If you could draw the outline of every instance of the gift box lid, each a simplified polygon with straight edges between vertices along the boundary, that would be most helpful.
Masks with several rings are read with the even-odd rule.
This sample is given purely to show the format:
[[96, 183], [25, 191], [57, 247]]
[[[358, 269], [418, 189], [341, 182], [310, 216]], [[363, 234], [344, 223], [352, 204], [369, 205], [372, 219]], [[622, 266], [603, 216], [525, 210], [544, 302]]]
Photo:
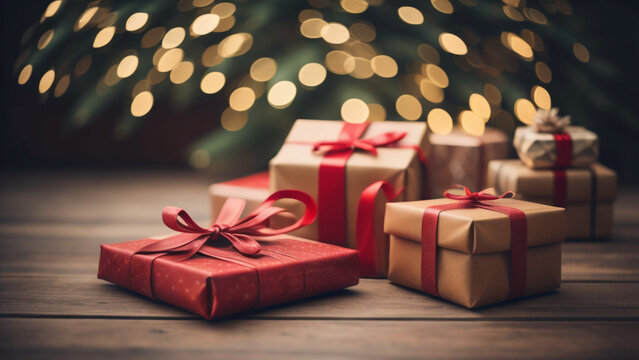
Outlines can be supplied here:
[[[437, 234], [437, 246], [470, 254], [481, 254], [508, 251], [510, 247], [510, 221], [507, 215], [501, 213], [480, 208], [472, 208], [442, 211], [439, 215]], [[529, 247], [557, 243], [564, 240], [566, 232], [565, 209], [531, 202], [512, 199], [499, 199], [485, 202], [494, 205], [513, 207], [526, 213], [527, 223], [527, 241]], [[423, 212], [427, 207], [457, 202], [457, 200], [443, 198], [430, 200], [387, 203], [384, 227], [386, 233], [417, 242], [421, 242]]]
[[[555, 187], [554, 181], [555, 171], [551, 169], [531, 169], [518, 160], [493, 160], [488, 164], [487, 185], [495, 188], [499, 192], [510, 190], [527, 199], [534, 199], [545, 200], [553, 198]], [[590, 167], [582, 168], [569, 168], [564, 170], [566, 175], [566, 202], [571, 203], [587, 203], [594, 197], [597, 202], [607, 202], [615, 200], [617, 192], [617, 173], [599, 163], [594, 163]]]
[[[397, 169], [406, 169], [416, 156], [415, 150], [409, 147], [416, 145], [420, 147], [425, 156], [428, 156], [429, 147], [426, 122], [391, 121], [371, 122], [361, 138], [363, 139], [389, 132], [406, 132], [406, 136], [398, 142], [396, 147], [377, 147], [377, 156], [372, 156], [369, 152], [357, 151], [348, 159], [348, 166], [365, 168], [382, 166], [386, 168]], [[282, 147], [276, 156], [271, 160], [271, 164], [289, 163], [302, 164], [311, 167], [318, 167], [323, 157], [312, 152], [313, 143], [324, 141], [336, 141], [343, 127], [344, 121], [320, 120], [308, 120], [300, 119], [294, 123]]]
[[445, 134], [429, 133], [429, 140], [432, 145], [454, 146], [477, 147], [483, 145], [508, 142], [508, 137], [503, 131], [496, 129], [487, 127], [481, 136], [477, 136], [469, 134], [459, 127], [454, 127], [449, 134]]

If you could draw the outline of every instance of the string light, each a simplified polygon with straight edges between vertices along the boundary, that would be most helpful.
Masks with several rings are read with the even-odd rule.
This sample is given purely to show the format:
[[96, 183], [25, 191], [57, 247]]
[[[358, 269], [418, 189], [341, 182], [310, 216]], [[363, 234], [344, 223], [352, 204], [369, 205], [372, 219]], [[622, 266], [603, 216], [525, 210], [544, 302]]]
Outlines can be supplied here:
[[193, 22], [191, 28], [193, 33], [197, 35], [204, 35], [212, 32], [218, 25], [220, 21], [220, 17], [215, 14], [203, 14], [196, 18]]
[[229, 17], [233, 15], [234, 14], [236, 10], [236, 6], [234, 4], [227, 2], [223, 2], [214, 6], [211, 10], [211, 14], [213, 14], [217, 15], [220, 19], [224, 19]]
[[398, 66], [394, 59], [389, 56], [385, 55], [379, 55], [371, 58], [371, 66], [373, 71], [379, 76], [385, 78], [392, 78], [397, 74], [398, 70]]
[[341, 0], [340, 3], [341, 7], [347, 12], [355, 14], [364, 13], [362, 12], [366, 11], [369, 5], [365, 0]]
[[445, 14], [452, 14], [454, 10], [453, 6], [449, 0], [431, 0], [431, 3], [434, 8], [438, 11]]
[[169, 30], [164, 36], [162, 40], [162, 47], [166, 49], [170, 49], [174, 48], [178, 46], [182, 43], [185, 38], [186, 34], [184, 28], [180, 27], [176, 27]]
[[331, 44], [343, 44], [349, 39], [350, 35], [348, 28], [342, 24], [336, 23], [328, 23], [324, 26], [323, 26], [320, 32], [322, 38], [327, 42]]
[[491, 111], [490, 105], [487, 99], [480, 94], [474, 92], [469, 98], [469, 104], [471, 111], [481, 118], [486, 122], [490, 117]]
[[255, 101], [255, 93], [251, 88], [247, 87], [240, 87], [231, 93], [229, 100], [229, 104], [231, 109], [238, 111], [245, 111], [251, 108]]
[[182, 61], [184, 54], [183, 50], [179, 48], [173, 48], [166, 51], [159, 59], [157, 65], [157, 70], [160, 72], [166, 72], [170, 71]]
[[77, 31], [83, 28], [90, 22], [95, 15], [99, 9], [98, 7], [91, 7], [83, 12], [80, 16], [76, 22], [74, 26], [74, 30]]
[[531, 90], [531, 97], [537, 106], [540, 108], [548, 110], [551, 108], [551, 99], [550, 95], [546, 89], [540, 86], [535, 85]]
[[125, 78], [131, 76], [136, 70], [138, 66], [139, 61], [137, 55], [128, 55], [121, 60], [117, 68], [117, 76], [121, 78]]
[[190, 61], [182, 61], [176, 66], [171, 70], [169, 77], [170, 81], [175, 84], [181, 84], [187, 81], [192, 75], [194, 71], [194, 64]]

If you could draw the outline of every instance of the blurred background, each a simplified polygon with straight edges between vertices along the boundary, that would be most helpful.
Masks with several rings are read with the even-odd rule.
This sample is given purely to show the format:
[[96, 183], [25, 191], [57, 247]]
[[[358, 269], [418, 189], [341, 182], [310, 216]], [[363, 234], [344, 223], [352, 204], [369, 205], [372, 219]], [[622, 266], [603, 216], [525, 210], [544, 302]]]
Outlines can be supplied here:
[[125, 1], [2, 1], [2, 118], [0, 136], [3, 169], [69, 167], [83, 168], [188, 167], [214, 172], [217, 177], [230, 177], [266, 168], [296, 118], [339, 119], [353, 122], [390, 120], [427, 121], [432, 131], [444, 133], [459, 125], [469, 134], [480, 135], [488, 125], [512, 134], [514, 127], [530, 123], [537, 108], [559, 107], [561, 115], [571, 115], [573, 124], [585, 126], [600, 134], [602, 162], [618, 171], [622, 184], [639, 184], [639, 170], [635, 157], [639, 150], [637, 54], [639, 35], [634, 1], [502, 0], [428, 0], [424, 1], [356, 0], [285, 0], [255, 1], [183, 0]]

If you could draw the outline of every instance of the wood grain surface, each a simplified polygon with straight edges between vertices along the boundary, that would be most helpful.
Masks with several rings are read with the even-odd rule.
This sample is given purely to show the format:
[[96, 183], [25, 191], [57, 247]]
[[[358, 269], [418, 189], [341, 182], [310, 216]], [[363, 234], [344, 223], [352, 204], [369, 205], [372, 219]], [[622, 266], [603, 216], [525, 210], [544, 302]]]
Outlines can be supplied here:
[[112, 172], [80, 171], [11, 172], [0, 175], [0, 354], [4, 358], [61, 358], [130, 358], [153, 359], [176, 358], [374, 358], [484, 358], [488, 359], [537, 358], [639, 358], [639, 189], [625, 189], [616, 206], [614, 238], [603, 242], [568, 242], [563, 247], [563, 284], [557, 292], [474, 310], [469, 310], [381, 280], [364, 279], [356, 287], [294, 303], [253, 312], [221, 321], [210, 322], [168, 305], [152, 301], [96, 278], [99, 244], [125, 241], [166, 232], [159, 213], [166, 204], [186, 208], [196, 219], [206, 223], [208, 218], [207, 186], [212, 181], [203, 174], [186, 171], [145, 170]]

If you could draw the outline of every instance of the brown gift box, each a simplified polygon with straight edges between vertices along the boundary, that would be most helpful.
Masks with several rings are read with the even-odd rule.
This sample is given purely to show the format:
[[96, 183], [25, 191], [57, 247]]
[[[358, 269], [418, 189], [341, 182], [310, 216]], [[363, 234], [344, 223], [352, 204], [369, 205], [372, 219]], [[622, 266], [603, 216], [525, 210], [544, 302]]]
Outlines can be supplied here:
[[[553, 133], [540, 133], [530, 126], [523, 126], [516, 129], [513, 142], [520, 159], [529, 167], [534, 168], [551, 168], [555, 166], [557, 159], [557, 152], [555, 139]], [[571, 161], [570, 167], [583, 167], [589, 165], [597, 160], [599, 151], [599, 145], [598, 138], [596, 134], [582, 127], [576, 126], [567, 126], [565, 132], [570, 135], [572, 147]]]
[[[422, 165], [415, 150], [410, 148], [378, 147], [376, 156], [366, 152], [356, 151], [348, 160], [346, 167], [346, 199], [344, 199], [346, 208], [346, 245], [351, 248], [356, 248], [356, 224], [358, 203], [363, 190], [374, 182], [381, 180], [389, 181], [396, 189], [405, 188], [396, 200], [416, 200], [422, 198], [423, 190], [423, 174]], [[296, 189], [306, 192], [318, 201], [318, 172], [323, 156], [312, 151], [313, 143], [320, 141], [332, 141], [337, 139], [343, 125], [343, 121], [305, 120], [296, 120], [285, 142], [279, 152], [270, 162], [270, 170], [271, 192], [286, 189]], [[397, 145], [418, 145], [427, 157], [429, 149], [426, 124], [422, 122], [384, 121], [385, 122], [371, 122], [361, 138], [367, 138], [389, 132], [406, 132], [407, 134]], [[381, 276], [385, 275], [387, 256], [387, 240], [383, 233], [382, 222], [384, 209], [382, 194], [378, 194], [375, 219], [379, 225], [376, 238], [377, 269], [381, 269]], [[292, 233], [298, 236], [318, 241], [318, 221]], [[295, 212], [297, 204], [279, 204]], [[277, 222], [280, 218], [272, 220], [273, 227], [281, 226]]]
[[[609, 238], [612, 233], [613, 204], [617, 193], [617, 176], [614, 171], [598, 163], [594, 163], [590, 167], [565, 169], [566, 179], [566, 202], [567, 238]], [[489, 163], [487, 178], [487, 186], [494, 187], [498, 193], [507, 189], [515, 192], [518, 199], [553, 205], [555, 188], [554, 181], [555, 175], [552, 169], [532, 169], [517, 160], [496, 160]]]
[[[440, 213], [437, 231], [437, 288], [441, 298], [472, 308], [507, 300], [509, 295], [510, 251], [510, 221], [507, 215], [479, 208], [444, 211]], [[526, 296], [552, 291], [560, 287], [561, 273], [561, 244], [565, 236], [565, 209], [512, 199], [500, 199], [486, 202], [492, 204], [516, 208], [523, 211], [527, 218], [527, 259]], [[431, 206], [452, 203], [457, 200], [444, 199], [430, 200], [387, 204], [384, 231], [390, 235], [389, 278], [392, 282], [422, 291], [421, 273], [422, 245], [421, 243], [423, 210]]]
[[431, 196], [439, 197], [451, 184], [460, 184], [477, 191], [484, 188], [485, 170], [490, 160], [508, 158], [511, 146], [508, 138], [504, 132], [491, 128], [487, 128], [482, 136], [473, 136], [456, 127], [448, 134], [440, 134], [430, 133], [429, 138], [431, 145], [431, 156], [429, 157], [428, 180]]

